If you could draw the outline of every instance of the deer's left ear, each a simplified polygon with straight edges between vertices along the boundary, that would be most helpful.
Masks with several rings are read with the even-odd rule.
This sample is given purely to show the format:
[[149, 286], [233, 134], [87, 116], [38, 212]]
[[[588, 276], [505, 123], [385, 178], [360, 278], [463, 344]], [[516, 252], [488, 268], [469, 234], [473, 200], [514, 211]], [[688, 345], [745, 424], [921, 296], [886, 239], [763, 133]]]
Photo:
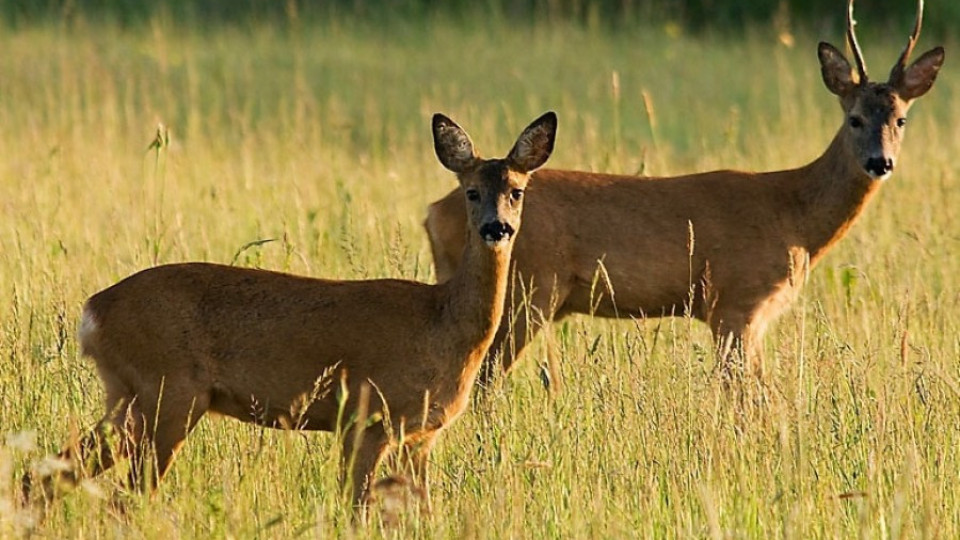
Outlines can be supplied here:
[[551, 111], [544, 114], [532, 122], [521, 134], [506, 159], [513, 168], [520, 172], [530, 172], [542, 166], [550, 156], [553, 151], [557, 127], [557, 115]]
[[945, 53], [943, 47], [937, 47], [925, 53], [907, 68], [899, 72], [895, 69], [891, 76], [889, 84], [895, 88], [902, 99], [909, 101], [920, 97], [929, 91], [935, 81], [945, 59]]

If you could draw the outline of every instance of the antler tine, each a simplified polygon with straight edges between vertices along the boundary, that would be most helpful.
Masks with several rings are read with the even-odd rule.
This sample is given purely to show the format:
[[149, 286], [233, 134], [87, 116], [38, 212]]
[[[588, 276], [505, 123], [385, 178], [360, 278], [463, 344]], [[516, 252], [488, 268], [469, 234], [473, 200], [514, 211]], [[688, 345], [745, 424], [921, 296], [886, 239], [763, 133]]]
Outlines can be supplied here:
[[847, 21], [847, 37], [850, 48], [851, 47], [857, 67], [860, 79], [859, 83], [864, 84], [867, 80], [867, 75], [865, 63], [863, 59], [862, 52], [856, 37], [854, 27], [856, 23], [853, 18], [853, 6], [854, 0], [849, 0], [848, 4]]
[[894, 66], [891, 72], [890, 79], [892, 81], [901, 76], [906, 68], [908, 60], [918, 40], [922, 24], [922, 17], [924, 4], [923, 0], [918, 0], [917, 11], [914, 28], [912, 33], [906, 45], [897, 62]]

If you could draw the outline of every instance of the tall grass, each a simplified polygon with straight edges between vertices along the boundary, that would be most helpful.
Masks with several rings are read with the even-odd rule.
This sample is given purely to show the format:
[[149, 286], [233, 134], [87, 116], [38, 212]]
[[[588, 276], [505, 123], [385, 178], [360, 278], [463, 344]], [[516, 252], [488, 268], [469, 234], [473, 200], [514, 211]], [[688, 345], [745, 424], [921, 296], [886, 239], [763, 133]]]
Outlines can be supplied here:
[[[342, 17], [293, 28], [274, 23], [200, 31], [157, 16], [139, 32], [91, 22], [35, 24], [0, 36], [0, 292], [0, 428], [4, 437], [35, 430], [37, 449], [0, 437], [0, 508], [14, 498], [17, 476], [102, 414], [99, 383], [91, 363], [79, 358], [74, 331], [84, 298], [138, 269], [168, 261], [205, 260], [337, 278], [396, 277], [434, 279], [422, 222], [425, 206], [455, 185], [433, 156], [428, 116], [442, 110], [465, 126], [486, 154], [503, 153], [520, 127], [547, 108], [560, 115], [560, 134], [551, 167], [668, 174], [722, 167], [762, 169], [794, 167], [818, 156], [843, 120], [838, 105], [821, 84], [814, 46], [822, 38], [838, 43], [843, 36], [799, 33], [789, 48], [773, 29], [754, 28], [741, 39], [689, 37], [676, 27], [641, 27], [612, 34], [559, 23], [516, 27], [431, 20], [382, 28]], [[716, 385], [708, 331], [685, 319], [617, 323], [576, 316], [555, 325], [566, 391], [552, 399], [540, 386], [537, 365], [547, 357], [539, 339], [517, 371], [446, 433], [433, 457], [434, 513], [402, 534], [430, 537], [955, 537], [960, 535], [956, 478], [960, 465], [960, 319], [957, 139], [957, 70], [950, 61], [936, 88], [914, 108], [899, 169], [846, 240], [815, 270], [801, 299], [767, 337], [772, 392], [763, 406], [733, 402]], [[27, 517], [0, 518], [0, 536], [31, 528], [48, 537], [268, 537], [377, 535], [376, 530], [352, 530], [335, 483], [336, 447], [328, 435], [267, 431], [230, 421], [207, 420], [193, 433], [156, 498], [126, 496], [116, 471], [61, 501], [35, 526]], [[894, 60], [902, 43], [863, 39], [869, 65], [879, 74]], [[170, 144], [151, 147], [162, 122]]]

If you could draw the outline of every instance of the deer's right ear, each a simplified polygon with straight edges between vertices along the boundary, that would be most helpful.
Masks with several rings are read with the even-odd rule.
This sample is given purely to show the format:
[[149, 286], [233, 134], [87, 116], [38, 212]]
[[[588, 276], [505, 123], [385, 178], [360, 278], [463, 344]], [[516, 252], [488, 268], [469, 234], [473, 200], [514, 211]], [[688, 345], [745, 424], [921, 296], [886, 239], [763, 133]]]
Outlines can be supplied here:
[[849, 63], [841, 52], [833, 46], [821, 41], [818, 48], [818, 54], [823, 80], [827, 88], [833, 93], [841, 97], [849, 95], [856, 87], [858, 83], [854, 80], [853, 71]]
[[507, 161], [516, 169], [521, 172], [530, 172], [542, 166], [550, 156], [554, 147], [557, 128], [557, 115], [551, 111], [544, 114], [532, 122], [521, 134], [507, 157]]
[[465, 172], [473, 167], [479, 159], [470, 138], [464, 130], [449, 118], [442, 114], [438, 113], [433, 116], [432, 127], [436, 155], [441, 163], [448, 169], [458, 174]]
[[890, 83], [896, 87], [901, 97], [906, 100], [915, 99], [925, 94], [932, 86], [935, 81], [944, 61], [944, 48], [937, 47], [924, 54], [898, 76], [892, 77]]

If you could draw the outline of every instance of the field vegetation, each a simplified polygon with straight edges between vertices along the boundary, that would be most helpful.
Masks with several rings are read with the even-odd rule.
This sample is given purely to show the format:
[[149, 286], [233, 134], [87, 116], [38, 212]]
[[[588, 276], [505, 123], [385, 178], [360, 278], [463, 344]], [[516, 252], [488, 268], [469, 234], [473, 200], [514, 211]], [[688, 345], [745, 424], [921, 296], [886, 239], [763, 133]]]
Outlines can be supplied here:
[[[466, 127], [485, 155], [503, 155], [522, 126], [547, 109], [558, 111], [561, 129], [550, 167], [663, 175], [722, 168], [761, 170], [798, 166], [821, 154], [844, 118], [821, 81], [815, 46], [822, 39], [842, 46], [840, 1], [828, 31], [792, 27], [784, 16], [737, 32], [692, 33], [679, 24], [588, 25], [569, 20], [430, 16], [383, 21], [342, 14], [301, 21], [295, 13], [242, 24], [205, 24], [155, 12], [134, 25], [82, 16], [18, 19], [0, 33], [0, 510], [0, 538], [31, 532], [50, 538], [265, 538], [378, 536], [378, 527], [355, 529], [336, 485], [337, 444], [329, 434], [272, 431], [214, 418], [200, 422], [155, 497], [125, 494], [120, 467], [52, 506], [42, 522], [13, 506], [20, 475], [102, 415], [102, 395], [93, 363], [79, 357], [75, 333], [83, 299], [131, 273], [155, 264], [200, 260], [347, 279], [388, 277], [434, 280], [423, 222], [426, 205], [456, 185], [434, 156], [428, 118], [440, 110]], [[548, 354], [540, 336], [510, 379], [500, 382], [442, 437], [433, 456], [433, 514], [390, 534], [436, 538], [809, 537], [960, 538], [960, 199], [960, 69], [951, 56], [959, 44], [946, 34], [947, 63], [935, 88], [914, 107], [898, 168], [846, 240], [815, 269], [799, 302], [766, 336], [768, 387], [762, 400], [733, 398], [718, 385], [708, 329], [685, 318], [614, 322], [579, 316], [555, 324], [552, 334], [561, 351], [562, 392], [546, 393], [538, 376]], [[859, 37], [874, 76], [885, 76], [907, 38], [909, 15], [875, 31], [863, 27]], [[925, 35], [917, 53], [939, 43]]]

